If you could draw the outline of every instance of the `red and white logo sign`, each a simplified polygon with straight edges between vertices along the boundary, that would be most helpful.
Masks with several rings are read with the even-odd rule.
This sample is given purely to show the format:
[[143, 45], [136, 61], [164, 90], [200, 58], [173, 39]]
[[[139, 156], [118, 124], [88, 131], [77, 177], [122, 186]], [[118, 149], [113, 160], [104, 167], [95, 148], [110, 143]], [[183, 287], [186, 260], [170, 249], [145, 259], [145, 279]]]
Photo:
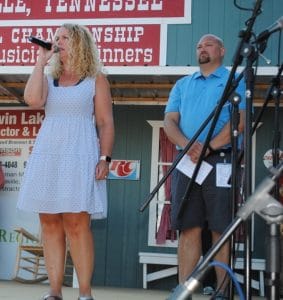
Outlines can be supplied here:
[[131, 160], [112, 160], [110, 167], [110, 172], [108, 176], [108, 179], [119, 179], [138, 180], [139, 178], [139, 173], [140, 165], [139, 161]]
[[[273, 166], [273, 156], [272, 149], [268, 150], [264, 155], [263, 158], [263, 162], [266, 168], [269, 168]], [[283, 150], [282, 152], [279, 148], [278, 152], [279, 150], [279, 162], [283, 161]]]

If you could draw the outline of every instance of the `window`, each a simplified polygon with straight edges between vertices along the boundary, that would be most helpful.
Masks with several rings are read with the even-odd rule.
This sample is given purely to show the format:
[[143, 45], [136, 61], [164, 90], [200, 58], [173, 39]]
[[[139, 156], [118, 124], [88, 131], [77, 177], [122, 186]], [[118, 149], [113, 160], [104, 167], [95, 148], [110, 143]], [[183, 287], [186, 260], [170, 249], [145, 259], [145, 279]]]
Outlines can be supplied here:
[[[176, 232], [170, 229], [170, 220], [171, 174], [169, 176], [163, 184], [162, 184], [154, 196], [150, 203], [149, 210], [149, 229], [148, 244], [151, 246], [156, 246], [177, 247], [177, 236]], [[176, 150], [174, 145], [169, 141], [164, 132], [163, 127], [163, 121], [149, 121], [149, 123], [152, 127], [153, 130], [152, 143], [151, 179], [151, 183], [150, 190], [152, 191], [167, 173], [176, 155]]]

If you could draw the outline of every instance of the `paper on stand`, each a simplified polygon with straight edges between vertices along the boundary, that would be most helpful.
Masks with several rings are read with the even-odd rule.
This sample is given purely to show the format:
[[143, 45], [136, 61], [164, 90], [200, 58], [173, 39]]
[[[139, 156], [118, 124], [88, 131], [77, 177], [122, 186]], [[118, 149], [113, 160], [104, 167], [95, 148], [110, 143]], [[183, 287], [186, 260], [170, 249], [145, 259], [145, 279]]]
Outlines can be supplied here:
[[219, 187], [231, 187], [231, 184], [228, 183], [229, 177], [230, 179], [232, 167], [231, 164], [225, 163], [219, 163], [217, 164], [216, 165], [216, 186]]
[[[196, 164], [191, 161], [190, 157], [186, 154], [185, 154], [177, 165], [176, 168], [180, 171], [187, 176], [191, 178], [193, 174]], [[198, 172], [196, 179], [196, 184], [197, 182], [200, 186], [201, 185], [212, 169], [214, 167], [205, 161], [202, 161], [202, 163]]]

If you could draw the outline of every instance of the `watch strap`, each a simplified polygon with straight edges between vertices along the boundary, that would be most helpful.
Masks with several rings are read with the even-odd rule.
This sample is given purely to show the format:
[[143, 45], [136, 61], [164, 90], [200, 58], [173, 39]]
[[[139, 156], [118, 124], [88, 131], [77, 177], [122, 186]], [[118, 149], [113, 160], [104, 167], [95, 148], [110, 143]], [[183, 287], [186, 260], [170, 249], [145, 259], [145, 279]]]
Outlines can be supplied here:
[[100, 160], [102, 160], [110, 163], [111, 161], [111, 157], [110, 156], [102, 155], [101, 157], [100, 155]]

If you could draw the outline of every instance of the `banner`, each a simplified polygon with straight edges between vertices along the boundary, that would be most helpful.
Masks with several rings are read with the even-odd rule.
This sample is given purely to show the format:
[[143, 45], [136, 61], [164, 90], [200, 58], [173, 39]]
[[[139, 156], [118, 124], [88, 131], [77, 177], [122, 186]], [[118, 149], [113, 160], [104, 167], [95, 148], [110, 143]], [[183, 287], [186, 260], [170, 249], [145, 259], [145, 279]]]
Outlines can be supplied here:
[[17, 198], [21, 181], [28, 156], [31, 152], [35, 138], [39, 129], [45, 113], [41, 110], [35, 110], [22, 108], [18, 109], [6, 109], [0, 108], [0, 160], [2, 164], [5, 176], [5, 186], [0, 191], [0, 279], [8, 280], [12, 278], [16, 256], [17, 244], [17, 235], [14, 230], [17, 227], [23, 227], [36, 235], [39, 231], [39, 223], [37, 214], [27, 213], [16, 210]]
[[185, 0], [125, 0], [62, 0], [58, 1], [48, 0], [24, 0], [11, 0], [9, 1], [3, 1], [2, 5], [0, 2], [0, 11], [2, 20], [18, 20], [21, 18], [25, 20], [43, 19], [47, 20], [54, 19], [85, 19], [92, 18], [96, 19], [115, 18], [151, 18], [155, 17], [159, 18], [174, 17], [183, 17], [185, 13]]
[[64, 23], [77, 23], [89, 27], [97, 44], [101, 60], [105, 66], [166, 66], [167, 36], [167, 24], [191, 24], [191, 0], [72, 0], [44, 0], [40, 1], [34, 0], [10, 0], [8, 1], [0, 1], [0, 65], [5, 66], [31, 66], [35, 64], [38, 54], [38, 46], [30, 43], [27, 38], [32, 35], [50, 42], [54, 40], [56, 29]]
[[[119, 66], [123, 65], [126, 66], [141, 65], [146, 66], [159, 64], [160, 45], [158, 41], [160, 40], [160, 25], [112, 25], [90, 26], [88, 26], [97, 44], [101, 59], [104, 65]], [[0, 27], [3, 44], [0, 50], [0, 64], [7, 66], [27, 66], [34, 65], [37, 59], [38, 53], [38, 46], [29, 42], [28, 37], [32, 35], [37, 37], [43, 40], [50, 41], [54, 39], [55, 33], [58, 26], [16, 26], [12, 27]]]

